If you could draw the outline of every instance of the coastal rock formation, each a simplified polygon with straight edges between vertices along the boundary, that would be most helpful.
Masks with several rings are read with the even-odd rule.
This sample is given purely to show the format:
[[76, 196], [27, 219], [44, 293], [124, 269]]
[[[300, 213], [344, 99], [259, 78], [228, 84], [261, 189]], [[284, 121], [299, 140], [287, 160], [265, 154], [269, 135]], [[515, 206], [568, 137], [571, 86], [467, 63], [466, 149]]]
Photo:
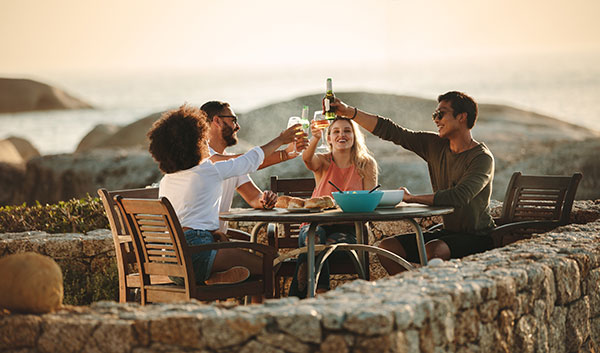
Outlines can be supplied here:
[[92, 108], [91, 105], [70, 95], [62, 90], [43, 83], [27, 79], [20, 79], [0, 78], [0, 113], [46, 110], [67, 109], [83, 109]]
[[104, 141], [115, 133], [121, 129], [121, 127], [117, 125], [111, 124], [99, 124], [94, 127], [89, 133], [85, 135], [76, 148], [75, 153], [79, 153], [88, 151], [93, 149], [100, 145]]
[[25, 164], [16, 164], [0, 162], [0, 205], [11, 205], [23, 203], [25, 199], [24, 195], [23, 184], [25, 177]]
[[5, 139], [6, 140], [0, 140], [0, 162], [4, 163], [13, 164], [21, 164], [25, 161], [14, 144], [10, 141]]
[[42, 203], [51, 203], [72, 198], [79, 198], [88, 194], [95, 195], [98, 188], [104, 187], [110, 190], [114, 189], [144, 187], [158, 180], [161, 174], [156, 164], [147, 152], [135, 150], [123, 150], [115, 151], [98, 150], [87, 153], [52, 155], [35, 158], [28, 162], [23, 185], [25, 202], [35, 203], [36, 199]]
[[161, 113], [154, 113], [123, 127], [117, 128], [100, 125], [96, 126], [81, 142], [77, 148], [76, 152], [90, 151], [94, 149], [134, 148], [147, 150], [149, 143], [146, 134], [154, 122], [160, 118]]

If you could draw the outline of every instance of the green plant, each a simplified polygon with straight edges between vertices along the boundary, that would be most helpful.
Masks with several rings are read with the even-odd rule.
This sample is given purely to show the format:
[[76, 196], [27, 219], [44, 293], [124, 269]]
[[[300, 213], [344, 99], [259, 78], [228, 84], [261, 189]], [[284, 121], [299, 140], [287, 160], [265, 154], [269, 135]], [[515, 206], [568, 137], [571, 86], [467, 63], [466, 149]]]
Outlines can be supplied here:
[[19, 232], [34, 230], [44, 231], [50, 233], [85, 233], [97, 229], [108, 228], [109, 224], [102, 204], [99, 198], [93, 198], [88, 194], [85, 198], [79, 199], [73, 199], [66, 201], [61, 201], [56, 204], [51, 204], [41, 205], [38, 201], [36, 205], [28, 206], [26, 204], [15, 206], [0, 206], [0, 233]]

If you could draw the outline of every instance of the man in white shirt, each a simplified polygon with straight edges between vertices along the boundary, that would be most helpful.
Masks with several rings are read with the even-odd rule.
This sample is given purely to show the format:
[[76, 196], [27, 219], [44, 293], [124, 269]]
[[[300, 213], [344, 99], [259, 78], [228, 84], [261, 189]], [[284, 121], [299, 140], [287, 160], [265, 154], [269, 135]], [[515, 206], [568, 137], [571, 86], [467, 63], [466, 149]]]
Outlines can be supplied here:
[[[237, 118], [230, 106], [229, 103], [217, 101], [208, 101], [200, 107], [206, 114], [209, 125], [208, 140], [211, 160], [215, 161], [222, 160], [222, 156], [228, 155], [225, 149], [238, 143], [237, 133], [240, 129]], [[223, 188], [221, 202], [219, 206], [219, 212], [227, 212], [231, 207], [234, 194], [235, 189], [249, 205], [254, 208], [273, 208], [277, 199], [276, 194], [269, 190], [261, 191], [247, 174], [241, 176], [229, 178], [223, 182]], [[265, 157], [264, 161], [259, 168], [259, 169], [297, 157], [302, 150], [306, 148], [308, 140], [306, 135], [296, 142], [296, 151], [293, 144], [289, 144], [286, 149], [277, 151]], [[219, 230], [225, 234], [227, 230], [227, 222], [221, 220]]]

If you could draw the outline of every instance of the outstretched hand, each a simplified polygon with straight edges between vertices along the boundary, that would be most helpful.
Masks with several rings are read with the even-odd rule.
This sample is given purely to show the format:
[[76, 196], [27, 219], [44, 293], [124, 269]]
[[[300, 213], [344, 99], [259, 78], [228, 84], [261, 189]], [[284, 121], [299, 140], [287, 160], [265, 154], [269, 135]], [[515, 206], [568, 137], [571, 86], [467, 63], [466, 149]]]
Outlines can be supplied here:
[[280, 142], [281, 140], [281, 144], [288, 144], [296, 141], [303, 131], [302, 130], [302, 125], [300, 124], [296, 124], [283, 131], [279, 136]]
[[316, 127], [315, 125], [316, 125], [315, 121], [313, 120], [310, 125], [311, 133], [314, 138], [319, 139], [323, 136], [322, 135], [324, 129]]
[[[336, 113], [337, 116], [341, 116], [347, 118], [353, 117], [352, 116], [354, 112], [354, 109], [343, 102], [338, 98], [336, 97], [330, 104], [331, 110]], [[323, 110], [324, 112], [325, 110], [324, 98], [322, 102]]]

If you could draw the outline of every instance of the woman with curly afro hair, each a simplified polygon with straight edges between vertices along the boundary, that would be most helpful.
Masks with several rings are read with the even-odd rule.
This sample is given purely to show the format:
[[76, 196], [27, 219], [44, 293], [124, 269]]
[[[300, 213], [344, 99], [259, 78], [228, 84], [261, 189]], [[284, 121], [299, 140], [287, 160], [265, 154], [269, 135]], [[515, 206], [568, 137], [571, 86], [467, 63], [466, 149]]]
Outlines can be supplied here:
[[[219, 225], [218, 209], [221, 197], [223, 180], [255, 171], [263, 161], [265, 155], [269, 155], [282, 145], [295, 142], [296, 134], [301, 128], [299, 124], [284, 131], [277, 137], [263, 146], [255, 147], [239, 157], [213, 163], [210, 159], [206, 138], [208, 129], [205, 113], [198, 108], [184, 105], [178, 109], [166, 112], [153, 125], [148, 134], [150, 142], [149, 151], [165, 174], [159, 183], [159, 196], [168, 198], [173, 206], [183, 229], [186, 240], [190, 246], [211, 243], [218, 240], [226, 240], [226, 236], [218, 231]], [[239, 249], [221, 249], [201, 252], [192, 256], [194, 270], [199, 284], [205, 283], [236, 282], [245, 280], [249, 275], [262, 273], [262, 261], [259, 256]], [[182, 278], [172, 278], [177, 283], [182, 284]]]

